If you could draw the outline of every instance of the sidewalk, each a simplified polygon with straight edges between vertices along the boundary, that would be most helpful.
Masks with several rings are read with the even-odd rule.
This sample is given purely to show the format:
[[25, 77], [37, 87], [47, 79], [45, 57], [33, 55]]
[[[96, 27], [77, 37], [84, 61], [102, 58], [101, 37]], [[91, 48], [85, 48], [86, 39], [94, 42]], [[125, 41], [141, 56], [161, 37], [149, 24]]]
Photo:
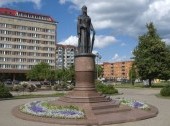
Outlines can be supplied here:
[[33, 94], [37, 95], [38, 94], [50, 94], [61, 93], [65, 93], [68, 91], [60, 91], [46, 90], [42, 91], [44, 90], [37, 90], [39, 91], [30, 92], [24, 91], [26, 92], [17, 92], [13, 91], [11, 92], [13, 96], [24, 95], [28, 95]]

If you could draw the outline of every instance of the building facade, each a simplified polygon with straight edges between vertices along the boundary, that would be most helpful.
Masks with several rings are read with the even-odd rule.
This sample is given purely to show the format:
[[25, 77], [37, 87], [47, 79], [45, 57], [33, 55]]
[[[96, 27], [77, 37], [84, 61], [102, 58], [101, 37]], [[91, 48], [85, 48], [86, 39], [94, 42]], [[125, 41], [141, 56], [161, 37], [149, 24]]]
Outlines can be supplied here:
[[57, 44], [56, 47], [56, 68], [59, 69], [67, 68], [71, 67], [74, 63], [74, 57], [77, 52], [77, 47], [70, 45], [63, 45]]
[[129, 78], [129, 72], [132, 66], [133, 62], [134, 61], [125, 61], [123, 62], [118, 62], [110, 63], [106, 62], [102, 64], [103, 72], [103, 78], [107, 79], [108, 80], [120, 81], [124, 79], [127, 80], [129, 80], [130, 76]]
[[56, 22], [49, 16], [44, 15], [25, 12], [14, 10], [12, 10], [8, 8], [0, 8], [0, 74], [10, 74], [12, 75], [12, 79], [15, 79], [16, 75], [22, 73], [26, 73], [28, 69], [29, 70], [35, 65], [40, 62], [44, 62], [49, 63], [52, 68], [55, 68], [55, 59], [56, 37]]

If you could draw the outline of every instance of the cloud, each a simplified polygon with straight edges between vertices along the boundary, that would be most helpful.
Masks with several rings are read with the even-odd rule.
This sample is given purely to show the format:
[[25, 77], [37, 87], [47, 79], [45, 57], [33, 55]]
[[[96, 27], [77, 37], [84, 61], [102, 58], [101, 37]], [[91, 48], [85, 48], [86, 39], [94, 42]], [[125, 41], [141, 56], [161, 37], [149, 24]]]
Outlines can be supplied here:
[[170, 45], [170, 39], [163, 39], [164, 42], [168, 45]]
[[92, 53], [96, 55], [98, 52], [97, 50], [93, 50]]
[[59, 0], [60, 5], [61, 4], [65, 4], [66, 1], [64, 0]]
[[81, 5], [86, 5], [88, 8], [88, 13], [91, 18], [95, 29], [111, 29], [114, 35], [115, 34], [121, 34], [137, 37], [142, 34], [146, 32], [146, 26], [145, 28], [146, 23], [153, 22], [158, 30], [158, 31], [162, 38], [166, 39], [170, 39], [170, 31], [169, 27], [170, 17], [169, 12], [170, 14], [170, 1], [168, 0], [135, 0], [137, 1], [131, 0], [126, 0], [122, 2], [123, 1], [117, 0], [104, 0], [106, 1], [98, 0], [60, 0], [60, 3], [65, 4], [63, 3], [69, 2], [73, 4], [70, 6], [75, 6], [73, 7], [79, 9], [83, 6]]
[[113, 57], [111, 62], [113, 62], [126, 61], [130, 59], [125, 56], [119, 56], [119, 54], [115, 53]]
[[11, 4], [16, 3], [23, 2], [21, 3], [26, 2], [31, 2], [36, 5], [37, 10], [38, 9], [41, 8], [41, 0], [0, 0], [0, 7]]
[[78, 40], [77, 36], [71, 36], [66, 39], [60, 42], [59, 43], [59, 44], [66, 45], [70, 45], [77, 46], [78, 44]]
[[128, 44], [124, 43], [121, 43], [120, 46], [126, 46]]
[[117, 42], [116, 38], [112, 36], [111, 36], [97, 35], [95, 40], [94, 47], [97, 48], [103, 48], [107, 46], [115, 43], [116, 42]]
[[[113, 44], [117, 41], [115, 37], [111, 36], [97, 35], [95, 37], [94, 48], [103, 48], [109, 45]], [[78, 40], [77, 36], [71, 36], [66, 39], [60, 42], [59, 43], [59, 44], [68, 45], [72, 45], [77, 46], [78, 44]]]

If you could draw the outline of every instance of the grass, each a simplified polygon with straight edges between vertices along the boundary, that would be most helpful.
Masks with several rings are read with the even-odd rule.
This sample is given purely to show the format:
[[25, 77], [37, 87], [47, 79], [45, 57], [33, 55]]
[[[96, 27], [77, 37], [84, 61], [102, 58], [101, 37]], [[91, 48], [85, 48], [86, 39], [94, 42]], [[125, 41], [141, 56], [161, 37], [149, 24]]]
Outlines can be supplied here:
[[11, 98], [4, 98], [0, 99], [1, 100], [8, 100], [19, 99], [23, 99], [36, 98], [40, 98], [44, 97], [42, 98], [47, 97], [60, 97], [65, 95], [65, 93], [56, 93], [54, 94], [30, 94], [22, 95], [14, 96]]

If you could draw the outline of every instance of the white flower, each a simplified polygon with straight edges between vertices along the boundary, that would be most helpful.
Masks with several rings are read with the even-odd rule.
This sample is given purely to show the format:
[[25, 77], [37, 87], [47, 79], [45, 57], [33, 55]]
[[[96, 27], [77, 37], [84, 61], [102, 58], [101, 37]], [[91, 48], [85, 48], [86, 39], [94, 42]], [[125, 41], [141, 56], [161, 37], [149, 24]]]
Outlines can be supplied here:
[[20, 107], [21, 112], [37, 116], [50, 117], [55, 118], [76, 119], [84, 118], [85, 116], [84, 112], [82, 110], [76, 109], [74, 109], [79, 107], [72, 106], [74, 107], [72, 108], [69, 106], [59, 106], [49, 105], [48, 102], [42, 101], [32, 101], [34, 102], [27, 103], [21, 106]]

